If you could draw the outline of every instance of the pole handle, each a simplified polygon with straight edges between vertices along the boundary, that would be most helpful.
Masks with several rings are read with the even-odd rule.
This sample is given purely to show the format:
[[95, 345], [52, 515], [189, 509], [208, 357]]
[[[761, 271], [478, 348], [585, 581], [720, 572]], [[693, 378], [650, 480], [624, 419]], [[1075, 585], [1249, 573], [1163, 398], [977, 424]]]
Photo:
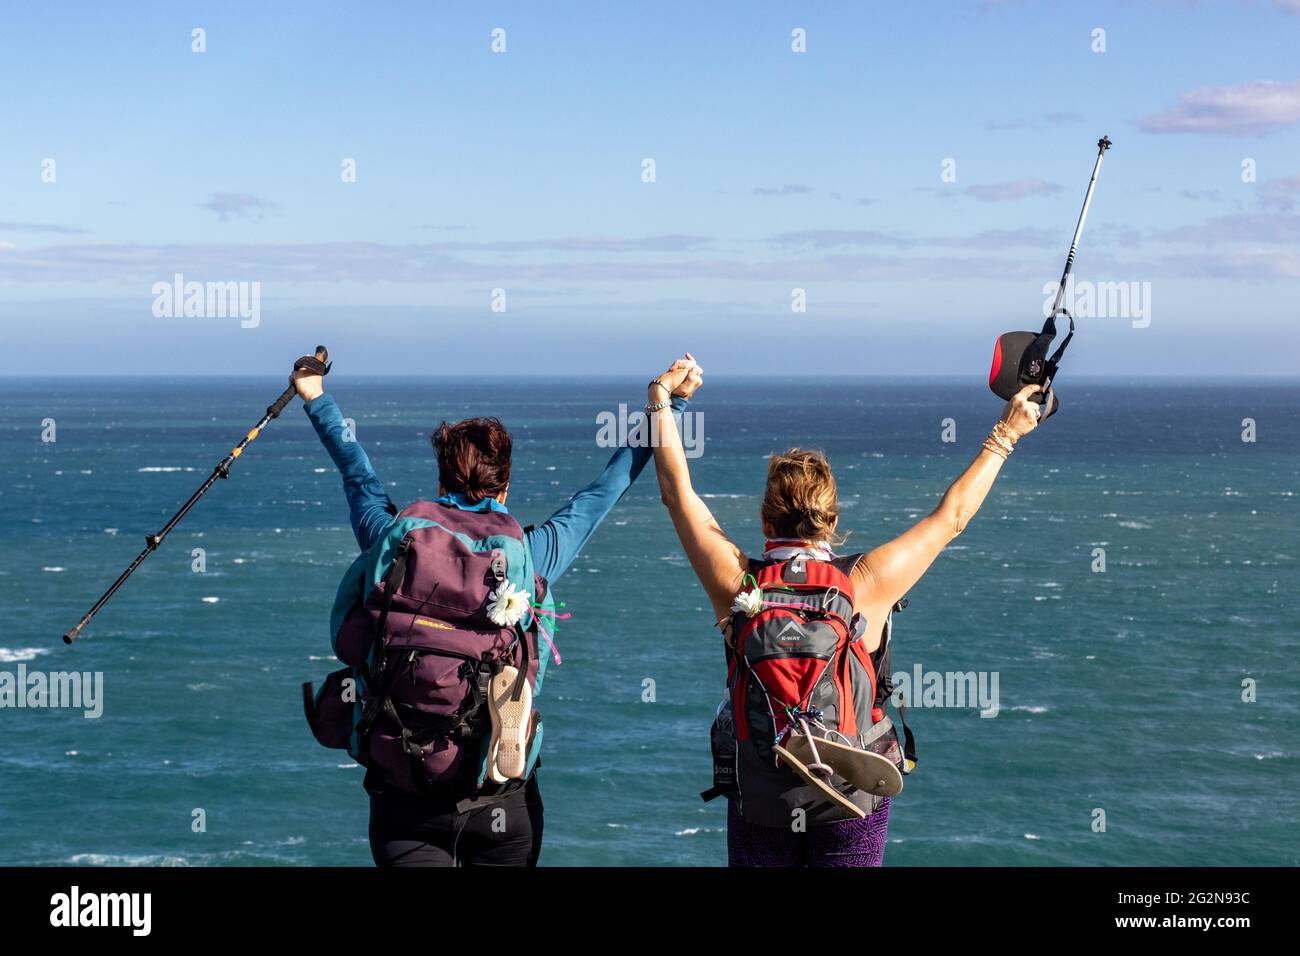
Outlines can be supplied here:
[[273, 404], [268, 407], [267, 412], [270, 418], [277, 418], [283, 410], [296, 395], [296, 389], [294, 385], [290, 385], [277, 399]]
[[[314, 356], [301, 356], [294, 364], [294, 371], [307, 370], [323, 376], [328, 374], [331, 367], [328, 349], [322, 345], [317, 345]], [[291, 383], [288, 387], [267, 410], [268, 416], [272, 419], [277, 418], [296, 395], [296, 387]]]

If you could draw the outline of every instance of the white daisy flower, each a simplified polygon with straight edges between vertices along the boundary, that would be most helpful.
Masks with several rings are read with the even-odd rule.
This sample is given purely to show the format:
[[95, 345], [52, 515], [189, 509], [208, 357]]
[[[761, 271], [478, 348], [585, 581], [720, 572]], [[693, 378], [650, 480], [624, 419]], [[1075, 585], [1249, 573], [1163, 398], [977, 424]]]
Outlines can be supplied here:
[[763, 606], [762, 590], [756, 587], [749, 591], [744, 591], [738, 594], [732, 607], [732, 611], [742, 613], [752, 617], [761, 611]]
[[531, 605], [532, 601], [530, 592], [516, 589], [512, 582], [505, 582], [489, 595], [488, 618], [495, 624], [502, 627], [512, 627], [520, 621]]

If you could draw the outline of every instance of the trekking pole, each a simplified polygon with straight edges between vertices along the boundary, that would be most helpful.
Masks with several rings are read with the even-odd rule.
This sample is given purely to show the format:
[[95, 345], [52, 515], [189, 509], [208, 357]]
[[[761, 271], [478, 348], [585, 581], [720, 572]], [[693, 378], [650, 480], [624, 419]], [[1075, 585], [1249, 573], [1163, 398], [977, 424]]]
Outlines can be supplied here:
[[1052, 412], [1050, 391], [1057, 367], [1076, 329], [1073, 317], [1062, 305], [1078, 246], [1083, 230], [1104, 155], [1113, 144], [1105, 134], [1097, 144], [1098, 152], [1057, 292], [1052, 311], [1044, 328], [1044, 332], [1050, 331], [1054, 337], [1056, 330], [1055, 321], [1057, 314], [1064, 314], [1069, 321], [1069, 330], [1065, 338], [1043, 365], [1041, 382], [1042, 390], [1034, 400], [1043, 402], [1046, 416]]
[[[226, 457], [220, 461], [206, 480], [159, 532], [145, 537], [146, 546], [73, 628], [62, 636], [65, 644], [71, 644], [79, 635], [82, 630], [153, 551], [157, 550], [165, 538], [218, 479], [228, 479], [231, 465], [240, 457], [247, 445], [258, 437], [262, 429], [280, 414], [296, 394], [296, 387], [291, 383], [278, 398], [269, 406], [261, 419], [251, 428]], [[304, 356], [295, 361], [294, 370], [304, 369], [323, 376], [329, 372], [328, 350], [323, 346], [318, 346], [314, 356]]]
[[1103, 136], [1097, 143], [1098, 153], [1069, 251], [1052, 311], [1053, 316], [1058, 313], [1066, 290], [1067, 280], [1071, 273], [1078, 245], [1082, 234], [1105, 151], [1113, 145], [1107, 136]]
[[[1045, 419], [1060, 408], [1052, 389], [1053, 381], [1060, 361], [1075, 332], [1075, 321], [1069, 310], [1062, 306], [1104, 155], [1113, 144], [1106, 135], [1097, 141], [1097, 156], [1052, 308], [1039, 333], [1023, 331], [1004, 333], [997, 341], [989, 377], [989, 388], [1002, 399], [1009, 400], [1024, 386], [1034, 384], [1042, 387], [1029, 400], [1041, 405], [1040, 418]], [[1057, 334], [1057, 316], [1064, 316], [1069, 324], [1067, 335], [1049, 356], [1048, 351]]]

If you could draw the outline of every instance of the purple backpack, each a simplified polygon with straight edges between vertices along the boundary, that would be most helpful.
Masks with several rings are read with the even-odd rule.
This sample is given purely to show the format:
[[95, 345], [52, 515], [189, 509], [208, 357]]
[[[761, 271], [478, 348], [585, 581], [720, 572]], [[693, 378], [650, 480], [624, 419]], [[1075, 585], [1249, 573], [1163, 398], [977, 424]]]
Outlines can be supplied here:
[[[304, 684], [304, 702], [314, 735], [326, 747], [344, 748], [369, 771], [366, 784], [386, 784], [410, 791], [463, 799], [517, 788], [518, 782], [496, 785], [486, 781], [490, 721], [486, 701], [490, 678], [507, 664], [517, 667], [537, 697], [551, 652], [549, 639], [539, 648], [539, 611], [553, 613], [545, 580], [536, 576], [523, 529], [514, 518], [485, 501], [482, 509], [470, 510], [436, 502], [418, 501], [403, 510], [378, 542], [356, 560], [341, 582], [332, 617], [333, 651], [347, 667], [330, 675], [315, 694]], [[528, 609], [512, 627], [494, 622], [490, 616], [491, 596], [507, 584], [528, 593]], [[542, 738], [540, 714], [533, 710], [525, 780], [536, 767]]]

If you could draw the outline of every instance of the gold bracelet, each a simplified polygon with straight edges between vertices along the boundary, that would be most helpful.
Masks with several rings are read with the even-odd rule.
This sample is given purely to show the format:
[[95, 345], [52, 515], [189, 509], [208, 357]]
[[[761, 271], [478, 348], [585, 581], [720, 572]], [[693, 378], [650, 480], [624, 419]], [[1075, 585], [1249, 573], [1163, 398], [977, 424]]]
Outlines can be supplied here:
[[1019, 438], [1011, 431], [1004, 421], [1000, 420], [994, 424], [992, 431], [1011, 446], [1013, 447]]
[[999, 419], [983, 443], [984, 448], [997, 455], [1005, 461], [1014, 448], [1015, 439], [1011, 435], [1003, 422]]
[[1009, 453], [1005, 448], [996, 443], [991, 435], [983, 444], [984, 449], [996, 455], [1004, 460], [1007, 460]]

